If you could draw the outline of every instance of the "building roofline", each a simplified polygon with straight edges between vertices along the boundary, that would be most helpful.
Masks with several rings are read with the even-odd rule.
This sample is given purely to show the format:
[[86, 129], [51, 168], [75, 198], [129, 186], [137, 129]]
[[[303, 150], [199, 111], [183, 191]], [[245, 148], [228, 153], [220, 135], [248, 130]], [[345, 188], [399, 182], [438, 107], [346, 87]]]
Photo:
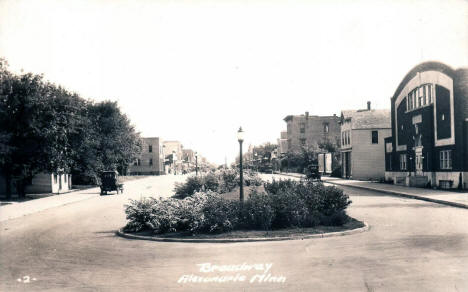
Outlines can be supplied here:
[[448, 75], [453, 79], [455, 76], [455, 70], [449, 66], [440, 62], [436, 61], [427, 61], [429, 62], [424, 62], [417, 65], [410, 70], [405, 76], [399, 84], [392, 98], [393, 102], [399, 95], [408, 82], [417, 75], [418, 72], [431, 71], [438, 71], [444, 73]]
[[[322, 116], [316, 115], [309, 115], [308, 117], [309, 119], [320, 118], [339, 118], [339, 116], [335, 114], [331, 115]], [[293, 117], [299, 117], [304, 118], [307, 116], [303, 115], [289, 115], [282, 119], [286, 122], [287, 122], [293, 119]]]

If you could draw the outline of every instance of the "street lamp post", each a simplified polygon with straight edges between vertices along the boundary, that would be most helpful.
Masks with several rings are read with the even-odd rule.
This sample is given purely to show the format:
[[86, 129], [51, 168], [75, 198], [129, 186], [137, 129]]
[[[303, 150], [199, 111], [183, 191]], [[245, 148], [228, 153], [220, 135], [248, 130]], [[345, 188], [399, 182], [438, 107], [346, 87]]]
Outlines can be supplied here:
[[242, 143], [244, 139], [244, 133], [241, 127], [240, 127], [237, 134], [240, 147], [240, 200], [241, 204], [244, 200], [243, 185], [243, 174], [242, 155]]
[[257, 158], [258, 154], [256, 153], [254, 153], [255, 160], [254, 158], [255, 171], [258, 172], [258, 162]]
[[176, 158], [177, 160], [176, 156], [176, 152], [174, 151], [172, 151], [173, 165], [173, 171], [175, 176], [176, 174]]
[[195, 152], [196, 164], [196, 176], [198, 176], [198, 154], [199, 153]]

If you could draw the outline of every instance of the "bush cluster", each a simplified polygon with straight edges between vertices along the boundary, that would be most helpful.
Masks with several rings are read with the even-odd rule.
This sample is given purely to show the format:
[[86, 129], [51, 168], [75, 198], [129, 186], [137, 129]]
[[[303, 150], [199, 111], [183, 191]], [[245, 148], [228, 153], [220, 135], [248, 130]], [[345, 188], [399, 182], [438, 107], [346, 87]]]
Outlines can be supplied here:
[[344, 211], [351, 202], [346, 194], [338, 188], [325, 186], [321, 183], [303, 182], [284, 180], [264, 184], [266, 192], [253, 191], [244, 203], [229, 200], [214, 192], [210, 191], [198, 192], [183, 199], [171, 198], [162, 199], [146, 198], [139, 200], [131, 200], [130, 204], [126, 206], [126, 214], [129, 221], [124, 230], [136, 232], [144, 230], [149, 230], [158, 234], [170, 232], [212, 233], [224, 232], [241, 229], [269, 230], [290, 227], [312, 227], [320, 224], [337, 226], [346, 223], [349, 218]]
[[[191, 176], [183, 183], [176, 183], [174, 191], [175, 193], [175, 198], [183, 199], [200, 191], [212, 191], [220, 194], [229, 192], [235, 189], [239, 184], [239, 172], [232, 169], [228, 169], [226, 170], [222, 170], [212, 171], [200, 176]], [[257, 173], [248, 171], [244, 173], [243, 179], [246, 186], [260, 186], [263, 182], [257, 174]]]
[[125, 231], [138, 232], [144, 230], [150, 230], [157, 234], [172, 232], [188, 231], [192, 233], [205, 233], [224, 232], [233, 230], [238, 224], [238, 217], [239, 203], [226, 200], [212, 191], [195, 193], [194, 195], [181, 200], [173, 198], [145, 198], [138, 200], [130, 200], [130, 204], [126, 206], [126, 213], [128, 222], [124, 229]]
[[347, 222], [348, 218], [345, 211], [351, 202], [348, 196], [340, 189], [333, 186], [325, 186], [321, 183], [316, 183], [309, 181], [303, 181], [282, 180], [264, 184], [267, 194], [273, 198], [274, 205], [277, 215], [271, 227], [276, 228], [287, 226], [299, 226], [303, 227], [314, 226], [319, 224], [326, 225], [341, 225]]

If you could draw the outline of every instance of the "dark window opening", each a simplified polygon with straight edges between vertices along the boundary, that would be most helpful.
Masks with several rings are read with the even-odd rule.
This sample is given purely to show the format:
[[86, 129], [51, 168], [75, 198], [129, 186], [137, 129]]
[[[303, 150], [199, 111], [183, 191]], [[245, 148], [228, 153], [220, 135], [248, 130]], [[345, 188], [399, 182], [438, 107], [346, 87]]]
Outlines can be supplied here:
[[300, 133], [305, 133], [305, 123], [300, 123]]
[[378, 131], [372, 131], [372, 144], [378, 144]]

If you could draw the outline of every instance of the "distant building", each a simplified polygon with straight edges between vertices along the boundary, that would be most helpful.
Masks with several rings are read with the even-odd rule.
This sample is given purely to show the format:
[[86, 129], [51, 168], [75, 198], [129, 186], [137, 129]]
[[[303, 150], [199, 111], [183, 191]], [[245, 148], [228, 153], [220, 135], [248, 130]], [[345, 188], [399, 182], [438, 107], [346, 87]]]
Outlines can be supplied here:
[[169, 172], [173, 174], [177, 174], [182, 172], [183, 166], [183, 145], [178, 141], [164, 141], [163, 144], [164, 149], [163, 152], [166, 159], [166, 164], [168, 171]]
[[280, 156], [287, 153], [288, 151], [288, 142], [287, 133], [286, 131], [282, 131], [280, 134], [280, 138], [278, 140], [277, 138], [278, 148], [278, 155]]
[[182, 154], [183, 170], [187, 171], [187, 172], [195, 170], [196, 165], [198, 162], [196, 156], [196, 152], [190, 149], [182, 149]]
[[287, 144], [287, 152], [296, 152], [301, 150], [301, 148], [306, 148], [319, 150], [319, 145], [323, 143], [329, 143], [335, 146], [339, 146], [340, 130], [340, 126], [339, 124], [340, 118], [335, 115], [331, 116], [310, 116], [307, 111], [304, 115], [289, 115], [283, 119], [287, 124], [287, 130], [286, 134]]
[[146, 138], [141, 138], [142, 144], [142, 152], [140, 156], [133, 164], [129, 166], [129, 174], [134, 175], [157, 175], [164, 174], [164, 155], [163, 151], [162, 142], [159, 137], [148, 137]]
[[367, 180], [383, 178], [385, 175], [385, 162], [384, 139], [391, 134], [391, 125], [390, 110], [379, 110], [371, 109], [371, 105], [368, 101], [367, 109], [361, 110], [345, 110], [341, 112], [341, 141], [342, 177]]
[[428, 186], [444, 188], [468, 188], [468, 69], [461, 69], [455, 70], [444, 64], [437, 62], [426, 62], [418, 65], [409, 71], [397, 88], [391, 100], [391, 122], [392, 130], [391, 137], [385, 139], [386, 161], [386, 179], [398, 184], [409, 186]]
[[195, 162], [195, 152], [193, 150], [189, 149], [182, 149], [182, 160], [187, 163], [194, 164]]

